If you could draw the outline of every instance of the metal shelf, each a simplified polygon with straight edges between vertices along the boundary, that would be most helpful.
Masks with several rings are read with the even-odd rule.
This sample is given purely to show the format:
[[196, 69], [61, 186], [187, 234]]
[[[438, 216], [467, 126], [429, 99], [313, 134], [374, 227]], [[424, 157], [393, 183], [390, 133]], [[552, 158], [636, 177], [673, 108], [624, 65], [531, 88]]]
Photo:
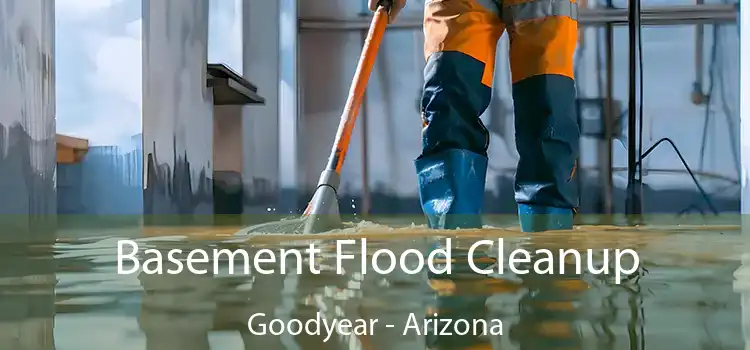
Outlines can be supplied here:
[[224, 64], [212, 63], [207, 64], [207, 86], [213, 88], [214, 100], [214, 105], [236, 105], [259, 104], [265, 104], [265, 99], [257, 93], [258, 88], [253, 84]]

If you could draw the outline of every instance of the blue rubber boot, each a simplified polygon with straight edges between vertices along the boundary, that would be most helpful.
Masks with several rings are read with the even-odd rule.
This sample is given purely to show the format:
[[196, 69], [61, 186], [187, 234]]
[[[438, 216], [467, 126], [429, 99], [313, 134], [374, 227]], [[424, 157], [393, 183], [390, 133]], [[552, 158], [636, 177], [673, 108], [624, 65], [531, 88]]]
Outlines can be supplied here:
[[521, 230], [523, 232], [535, 232], [555, 230], [565, 230], [572, 229], [573, 225], [573, 210], [571, 209], [543, 206], [536, 205], [518, 204], [518, 212]]
[[419, 192], [422, 209], [428, 220], [429, 227], [435, 229], [482, 228], [481, 216], [488, 160], [485, 156], [461, 149], [452, 149], [429, 156], [418, 158], [415, 162], [418, 179]]

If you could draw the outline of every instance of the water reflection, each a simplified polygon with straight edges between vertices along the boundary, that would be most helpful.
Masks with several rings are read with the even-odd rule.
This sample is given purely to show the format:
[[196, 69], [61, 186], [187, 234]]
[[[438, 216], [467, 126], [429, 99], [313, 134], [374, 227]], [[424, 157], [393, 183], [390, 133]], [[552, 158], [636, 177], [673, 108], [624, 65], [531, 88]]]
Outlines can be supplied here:
[[[269, 237], [242, 242], [166, 237], [138, 240], [141, 249], [152, 248], [163, 253], [179, 247], [186, 254], [195, 249], [245, 249], [250, 257], [261, 249], [305, 248], [312, 242], [323, 251], [312, 261], [303, 261], [302, 270], [262, 275], [252, 263], [248, 274], [243, 273], [239, 254], [234, 261], [235, 274], [230, 274], [228, 259], [196, 265], [209, 273], [199, 275], [188, 271], [157, 276], [140, 273], [117, 275], [116, 238], [79, 239], [50, 246], [7, 246], [0, 251], [0, 349], [101, 349], [105, 344], [108, 349], [187, 350], [298, 349], [634, 349], [744, 348], [744, 338], [739, 326], [742, 312], [736, 293], [742, 293], [743, 270], [737, 268], [742, 246], [735, 233], [607, 232], [567, 233], [526, 237], [507, 231], [481, 231], [456, 239], [451, 253], [453, 274], [407, 273], [399, 269], [384, 276], [363, 268], [358, 259], [342, 261], [343, 274], [336, 273], [334, 236], [310, 241], [282, 241]], [[508, 267], [507, 252], [520, 247], [529, 250], [632, 248], [640, 253], [644, 267], [617, 285], [609, 278], [578, 272], [568, 260], [563, 274], [514, 274]], [[370, 260], [377, 249], [389, 248], [398, 256], [409, 248], [427, 253], [445, 246], [445, 240], [414, 229], [390, 235], [370, 236], [366, 255]], [[503, 272], [485, 276], [470, 271], [466, 257], [468, 244], [489, 236], [504, 236], [504, 252], [487, 248], [477, 267], [495, 269], [505, 263]], [[319, 320], [322, 334], [254, 334], [248, 330], [248, 319], [260, 313], [251, 324], [257, 331], [274, 318], [286, 324]], [[365, 334], [326, 333], [326, 324], [343, 319], [378, 319]], [[493, 333], [493, 320], [502, 322], [502, 335], [455, 334], [468, 326], [482, 326], [482, 319]], [[296, 269], [296, 259], [287, 255], [286, 268]], [[535, 254], [520, 270], [543, 258]], [[410, 321], [422, 329], [403, 332]], [[280, 261], [261, 265], [261, 268], [279, 267]], [[347, 252], [358, 255], [361, 249], [355, 244]], [[406, 259], [406, 267], [414, 268], [415, 260]], [[310, 273], [309, 262], [321, 273]], [[141, 264], [150, 256], [139, 254]], [[449, 322], [448, 333], [441, 327]]]
[[[519, 276], [524, 289], [523, 295], [518, 302], [518, 322], [514, 324], [510, 331], [510, 337], [522, 349], [574, 349], [582, 347], [578, 324], [582, 311], [580, 306], [583, 295], [589, 288], [589, 284], [583, 280], [583, 276], [571, 273], [577, 270], [575, 265], [564, 263], [563, 274], [537, 275], [532, 267], [537, 262], [538, 256], [534, 255], [528, 264], [522, 267], [531, 273]], [[540, 244], [527, 248], [531, 251], [538, 249], [548, 249], [552, 252], [556, 251], [553, 247]], [[555, 255], [555, 262], [560, 258]]]
[[53, 321], [55, 313], [55, 287], [56, 281], [55, 272], [56, 268], [51, 245], [35, 245], [8, 244], [0, 246], [0, 349], [37, 350], [51, 350], [55, 349], [53, 338]]
[[[214, 296], [217, 285], [215, 276], [210, 273], [210, 263], [192, 265], [197, 269], [209, 271], [205, 274], [196, 274], [184, 269], [178, 273], [157, 275], [144, 273], [137, 275], [143, 289], [140, 314], [138, 319], [140, 327], [146, 338], [146, 350], [210, 350], [208, 334], [213, 329], [213, 317], [217, 308]], [[152, 249], [159, 251], [166, 257], [168, 249], [179, 248], [189, 251], [192, 247], [186, 244], [172, 243], [153, 245]]]

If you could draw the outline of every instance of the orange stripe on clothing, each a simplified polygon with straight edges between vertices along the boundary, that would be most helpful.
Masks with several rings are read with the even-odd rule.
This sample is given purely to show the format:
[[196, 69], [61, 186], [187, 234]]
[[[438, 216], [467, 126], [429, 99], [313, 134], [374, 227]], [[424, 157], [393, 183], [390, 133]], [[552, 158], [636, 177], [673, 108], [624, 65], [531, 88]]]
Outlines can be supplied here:
[[510, 51], [510, 62], [513, 83], [536, 75], [549, 74], [561, 75], [574, 78], [574, 54], [576, 49], [578, 36], [578, 28], [577, 21], [568, 17], [560, 16], [556, 16], [538, 19], [522, 21], [514, 24], [513, 29], [509, 30], [511, 38]]
[[485, 68], [481, 83], [491, 88], [493, 78], [497, 43], [505, 29], [497, 12], [487, 8], [474, 0], [434, 0], [426, 3], [424, 17], [424, 28], [425, 38], [424, 51], [426, 60], [435, 52], [454, 51], [463, 53], [485, 64]]
[[[539, 1], [541, 0], [502, 0], [502, 3], [503, 7], [511, 6], [526, 3], [530, 3]], [[577, 3], [577, 1], [575, 0], [568, 0], [573, 3]], [[545, 0], [548, 1], [550, 0]]]

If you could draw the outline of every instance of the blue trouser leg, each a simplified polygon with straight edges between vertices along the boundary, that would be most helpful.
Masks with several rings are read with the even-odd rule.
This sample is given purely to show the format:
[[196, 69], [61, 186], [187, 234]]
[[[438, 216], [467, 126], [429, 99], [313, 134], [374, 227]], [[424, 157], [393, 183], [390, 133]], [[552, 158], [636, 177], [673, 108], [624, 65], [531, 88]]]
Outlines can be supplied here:
[[496, 44], [504, 30], [498, 5], [495, 1], [462, 0], [458, 1], [426, 1], [424, 12], [425, 56], [428, 57], [424, 72], [424, 84], [421, 104], [423, 116], [422, 153], [415, 161], [421, 203], [430, 227], [444, 229], [481, 227], [481, 216], [487, 167], [487, 150], [489, 143], [489, 133], [479, 118], [489, 105], [494, 68]]
[[510, 59], [516, 120], [516, 142], [519, 160], [515, 184], [515, 193], [522, 230], [529, 231], [570, 228], [576, 203], [575, 189], [570, 182], [577, 157], [579, 131], [575, 111], [575, 88], [573, 78], [573, 59], [578, 33], [575, 3], [532, 1], [522, 7], [501, 1], [432, 1], [425, 4], [425, 54], [429, 57], [425, 70], [425, 82], [422, 103], [424, 124], [422, 153], [415, 163], [418, 175], [420, 200], [432, 228], [479, 227], [487, 164], [489, 134], [479, 118], [489, 105], [494, 68], [496, 43], [507, 24], [510, 37]]
[[573, 0], [534, 0], [526, 3], [527, 9], [522, 10], [513, 2], [503, 2], [503, 20], [513, 25], [509, 28], [510, 42], [509, 54], [512, 79], [515, 116], [516, 145], [519, 156], [515, 181], [515, 197], [522, 231], [529, 232], [572, 228], [573, 217], [577, 203], [576, 187], [572, 181], [578, 153], [579, 135], [575, 104], [574, 59], [579, 34], [577, 10], [577, 3]]
[[561, 75], [545, 74], [533, 76], [515, 83], [513, 87], [515, 110], [516, 144], [519, 155], [519, 159], [515, 181], [515, 198], [518, 204], [518, 212], [522, 230], [528, 232], [561, 229], [568, 229], [572, 227], [574, 210], [577, 206], [576, 188], [571, 180], [575, 166], [578, 152], [579, 132], [575, 109], [575, 88], [573, 79]]
[[425, 70], [425, 82], [422, 101], [424, 123], [422, 154], [415, 160], [421, 204], [431, 228], [446, 229], [482, 227], [480, 217], [482, 208], [488, 159], [486, 153], [489, 141], [489, 134], [479, 117], [488, 106], [491, 94], [491, 88], [481, 83], [485, 64], [468, 55], [458, 52], [438, 52], [429, 57]]

